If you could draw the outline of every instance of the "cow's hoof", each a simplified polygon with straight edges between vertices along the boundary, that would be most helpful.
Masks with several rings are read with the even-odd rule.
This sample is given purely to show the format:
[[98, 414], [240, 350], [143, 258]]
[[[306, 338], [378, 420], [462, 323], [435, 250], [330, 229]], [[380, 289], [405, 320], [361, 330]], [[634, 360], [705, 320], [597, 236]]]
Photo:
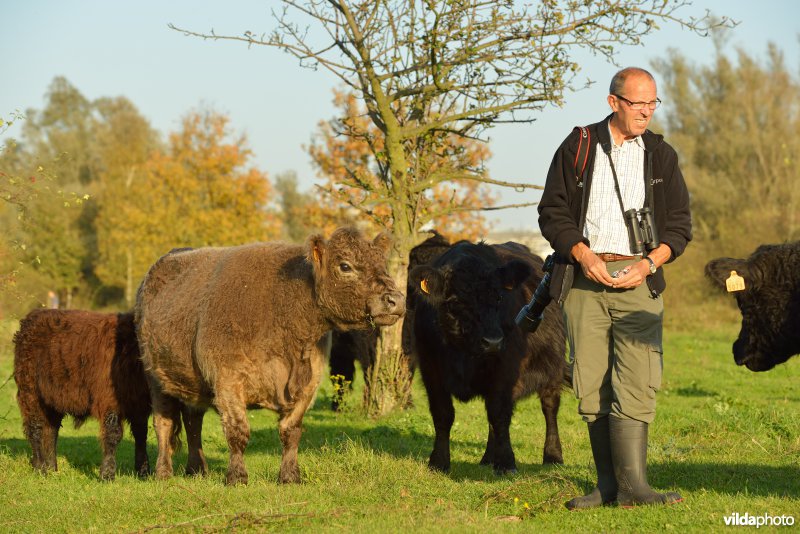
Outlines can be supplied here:
[[246, 472], [231, 472], [229, 471], [226, 476], [226, 485], [230, 486], [239, 485], [237, 484], [248, 485], [248, 476]]
[[301, 482], [300, 472], [298, 466], [294, 466], [293, 468], [288, 468], [284, 469], [282, 468], [279, 474], [278, 482], [284, 484], [295, 484]]
[[517, 474], [518, 472], [517, 468], [513, 466], [511, 467], [500, 467], [494, 466], [494, 473], [498, 476], [512, 476]]
[[450, 467], [449, 463], [445, 464], [441, 464], [433, 462], [429, 462], [428, 466], [430, 470], [437, 472], [446, 473], [450, 472]]
[[151, 473], [149, 464], [150, 463], [146, 462], [141, 465], [137, 467], [136, 472], [138, 478], [143, 479], [148, 477]]
[[564, 464], [563, 458], [561, 454], [544, 454], [543, 459], [543, 464]]
[[188, 462], [185, 471], [187, 476], [193, 476], [197, 475], [206, 476], [208, 471], [207, 466], [204, 462]]
[[100, 472], [100, 476], [101, 480], [106, 481], [113, 481], [115, 477], [116, 465], [114, 461], [106, 461], [101, 464]]
[[156, 479], [159, 480], [166, 480], [172, 477], [173, 474], [172, 469], [161, 468], [157, 468], [156, 473]]

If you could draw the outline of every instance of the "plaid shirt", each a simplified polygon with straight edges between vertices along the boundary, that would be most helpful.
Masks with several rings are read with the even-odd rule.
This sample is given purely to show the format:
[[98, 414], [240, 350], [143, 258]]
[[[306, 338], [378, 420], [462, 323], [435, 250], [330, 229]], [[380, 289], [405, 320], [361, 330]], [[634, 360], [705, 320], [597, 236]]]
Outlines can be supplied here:
[[[592, 251], [596, 253], [613, 253], [625, 255], [632, 255], [628, 233], [615, 189], [614, 180], [608, 158], [598, 143], [594, 163], [593, 176], [584, 229], [584, 235], [589, 241]], [[644, 169], [644, 144], [640, 136], [630, 140], [624, 140], [621, 146], [614, 144], [612, 135], [612, 147], [611, 156], [616, 170], [625, 211], [632, 208], [639, 209], [643, 207], [645, 196]]]

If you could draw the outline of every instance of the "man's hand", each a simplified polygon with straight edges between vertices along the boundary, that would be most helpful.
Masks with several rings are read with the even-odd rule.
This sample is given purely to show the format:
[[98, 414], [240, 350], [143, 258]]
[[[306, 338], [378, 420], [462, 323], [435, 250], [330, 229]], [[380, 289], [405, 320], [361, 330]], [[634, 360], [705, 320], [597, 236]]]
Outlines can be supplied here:
[[[643, 259], [622, 269], [619, 276], [613, 279], [612, 287], [623, 289], [635, 288], [642, 284], [650, 273], [650, 264], [648, 260]], [[652, 259], [657, 268], [667, 262], [671, 256], [671, 250], [668, 245], [662, 243], [647, 255]]]
[[650, 273], [649, 268], [649, 262], [643, 259], [620, 270], [618, 278], [612, 278], [613, 282], [612, 287], [620, 289], [628, 289], [637, 287], [642, 284]]
[[571, 248], [571, 253], [573, 257], [580, 265], [585, 277], [593, 281], [614, 288], [614, 284], [617, 279], [612, 278], [607, 269], [607, 264], [603, 261], [588, 247], [582, 241]]

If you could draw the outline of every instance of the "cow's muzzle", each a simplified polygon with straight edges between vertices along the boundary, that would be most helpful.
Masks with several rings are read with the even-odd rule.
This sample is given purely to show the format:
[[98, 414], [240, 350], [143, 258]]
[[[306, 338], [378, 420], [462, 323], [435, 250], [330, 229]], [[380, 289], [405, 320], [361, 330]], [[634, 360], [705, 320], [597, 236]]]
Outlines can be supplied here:
[[504, 340], [504, 336], [496, 337], [488, 337], [481, 337], [481, 349], [486, 353], [497, 353], [503, 348]]
[[388, 326], [393, 324], [405, 314], [405, 298], [402, 293], [395, 291], [390, 291], [383, 294], [378, 301], [370, 308], [370, 315], [375, 325], [382, 326]]

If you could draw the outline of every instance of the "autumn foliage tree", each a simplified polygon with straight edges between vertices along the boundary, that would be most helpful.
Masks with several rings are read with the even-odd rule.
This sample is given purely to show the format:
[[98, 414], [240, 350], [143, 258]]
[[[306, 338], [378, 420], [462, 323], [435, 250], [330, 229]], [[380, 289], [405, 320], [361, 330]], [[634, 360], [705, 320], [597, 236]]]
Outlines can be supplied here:
[[[578, 48], [612, 59], [618, 46], [641, 44], [642, 38], [655, 30], [659, 21], [672, 22], [702, 33], [709, 27], [708, 18], [679, 17], [687, 2], [663, 0], [550, 0], [529, 4], [506, 0], [305, 0], [283, 0], [284, 9], [276, 14], [277, 28], [269, 33], [246, 31], [240, 36], [179, 30], [201, 38], [239, 40], [250, 46], [271, 46], [293, 55], [305, 66], [328, 72], [357, 96], [367, 112], [366, 117], [382, 135], [374, 137], [369, 128], [349, 128], [346, 115], [339, 118], [345, 134], [360, 138], [373, 155], [377, 182], [357, 173], [348, 174], [344, 188], [361, 189], [367, 214], [382, 217], [396, 239], [389, 266], [391, 274], [404, 286], [408, 253], [417, 242], [424, 223], [431, 218], [429, 192], [442, 184], [470, 181], [519, 188], [534, 187], [524, 182], [491, 179], [482, 167], [471, 167], [469, 158], [443, 158], [453, 164], [431, 169], [447, 151], [457, 151], [450, 143], [453, 138], [479, 139], [498, 122], [530, 122], [546, 105], [562, 103], [564, 92], [572, 88], [579, 66], [571, 57]], [[402, 357], [400, 350], [400, 326], [383, 329], [379, 357], [388, 363]], [[392, 391], [376, 392], [375, 408], [380, 414], [396, 405]]]
[[[273, 204], [273, 192], [266, 175], [254, 166], [246, 138], [233, 132], [228, 116], [208, 110], [190, 112], [183, 118], [180, 128], [169, 135], [166, 144], [131, 102], [123, 97], [105, 97], [90, 101], [63, 77], [53, 79], [42, 110], [27, 110], [21, 138], [8, 143], [0, 153], [0, 212], [8, 240], [0, 248], [0, 278], [13, 276], [14, 262], [29, 262], [33, 268], [24, 270], [24, 282], [38, 287], [40, 303], [49, 288], [60, 292], [61, 306], [132, 306], [140, 279], [158, 257], [176, 247], [235, 244], [278, 237], [281, 225]], [[0, 294], [0, 305], [6, 304], [6, 292]]]
[[156, 258], [177, 247], [223, 246], [276, 238], [280, 231], [280, 220], [271, 205], [272, 188], [264, 173], [249, 165], [252, 153], [244, 136], [234, 136], [230, 130], [230, 120], [226, 115], [209, 111], [192, 111], [184, 117], [179, 131], [171, 133], [165, 150], [152, 153], [142, 168], [132, 167], [126, 176], [127, 203], [103, 209], [97, 219], [110, 230], [104, 247], [119, 254], [132, 250], [131, 265], [124, 261], [116, 261], [117, 271], [109, 282], [120, 280], [119, 266], [128, 265], [134, 279], [139, 281]]
[[129, 214], [129, 207], [136, 204], [137, 196], [142, 194], [136, 186], [140, 184], [150, 161], [161, 148], [159, 135], [129, 100], [123, 97], [111, 98], [102, 98], [94, 103], [99, 120], [95, 127], [94, 146], [98, 179], [93, 200], [96, 207], [94, 223], [94, 273], [104, 288], [121, 288], [127, 305], [132, 307], [136, 289], [140, 280], [141, 258], [135, 246], [136, 229], [131, 227], [126, 218]]
[[87, 265], [84, 254], [90, 209], [87, 200], [93, 179], [91, 150], [93, 121], [91, 103], [63, 77], [56, 77], [48, 88], [45, 107], [41, 110], [26, 110], [21, 139], [13, 141], [13, 145], [3, 159], [3, 172], [10, 176], [23, 177], [29, 182], [28, 199], [17, 206], [19, 216], [16, 226], [7, 230], [14, 234], [20, 248], [19, 259], [33, 268], [40, 277], [40, 284], [59, 293], [64, 304], [70, 305], [73, 295], [84, 282]]
[[[354, 94], [336, 90], [334, 94], [334, 104], [340, 111], [339, 118], [321, 122], [316, 137], [308, 150], [313, 162], [324, 182], [320, 188], [323, 194], [320, 213], [321, 217], [339, 223], [343, 219], [342, 206], [349, 206], [356, 219], [369, 226], [372, 232], [392, 227], [392, 213], [381, 186], [386, 168], [383, 134], [372, 122]], [[437, 183], [416, 198], [415, 216], [420, 226], [434, 228], [451, 240], [465, 239], [473, 240], [488, 233], [487, 221], [481, 212], [494, 206], [495, 199], [487, 185], [483, 182], [456, 178], [449, 182]], [[408, 151], [414, 174], [418, 180], [454, 171], [460, 168], [481, 169], [490, 156], [488, 144], [444, 132], [426, 139], [432, 146], [424, 148], [410, 147]]]

